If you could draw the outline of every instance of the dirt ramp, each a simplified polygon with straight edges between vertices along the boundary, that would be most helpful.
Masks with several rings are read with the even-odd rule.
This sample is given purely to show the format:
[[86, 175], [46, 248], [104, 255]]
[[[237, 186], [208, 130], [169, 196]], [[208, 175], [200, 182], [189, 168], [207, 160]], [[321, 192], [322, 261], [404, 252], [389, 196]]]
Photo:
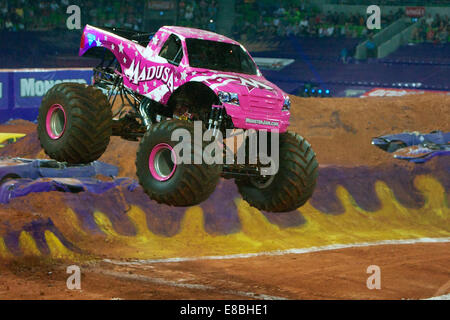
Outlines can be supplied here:
[[[38, 256], [74, 259], [96, 258], [131, 259], [152, 259], [249, 253], [346, 243], [427, 237], [450, 237], [450, 168], [446, 157], [438, 157], [421, 166], [395, 160], [392, 156], [370, 145], [371, 137], [393, 132], [414, 131], [448, 130], [448, 109], [450, 97], [438, 95], [422, 95], [402, 98], [335, 99], [293, 98], [292, 115], [292, 128], [312, 142], [321, 164], [317, 188], [311, 200], [303, 207], [292, 212], [280, 214], [261, 212], [242, 200], [233, 181], [223, 180], [209, 199], [201, 204], [190, 208], [177, 208], [160, 205], [148, 198], [139, 186], [133, 191], [123, 187], [116, 187], [102, 194], [84, 192], [75, 194], [58, 192], [38, 193], [11, 200], [8, 204], [0, 205], [0, 257]], [[0, 127], [5, 132], [28, 131], [28, 136], [0, 150], [1, 156], [44, 157], [34, 132], [35, 124], [21, 122]], [[135, 177], [135, 157], [137, 143], [113, 137], [107, 150], [100, 160], [119, 166], [121, 175]]]
[[426, 177], [430, 177], [443, 187], [432, 191], [438, 193], [443, 192], [443, 199], [450, 204], [450, 166], [446, 157], [441, 158], [437, 158], [425, 165], [418, 165], [409, 167], [394, 165], [380, 165], [373, 167], [365, 166], [351, 167], [338, 167], [330, 166], [321, 168], [316, 189], [310, 203], [321, 211], [330, 214], [341, 214], [345, 212], [345, 208], [340, 200], [336, 191], [340, 188], [344, 188], [351, 196], [353, 201], [358, 207], [367, 212], [375, 212], [382, 209], [383, 204], [377, 194], [377, 185], [383, 183], [392, 193], [393, 198], [403, 207], [413, 209], [419, 209], [425, 206], [427, 200], [426, 195], [420, 192], [420, 179]]
[[312, 198], [304, 207], [289, 213], [277, 214], [262, 212], [249, 206], [240, 196], [233, 181], [223, 180], [210, 198], [200, 205], [189, 208], [177, 208], [160, 205], [148, 198], [139, 187], [133, 191], [119, 186], [100, 195], [86, 192], [76, 194], [55, 192], [32, 194], [22, 198], [12, 199], [10, 203], [0, 206], [0, 254], [5, 257], [15, 257], [32, 255], [78, 259], [89, 257], [116, 259], [154, 259], [252, 253], [327, 245], [377, 241], [394, 239], [439, 238], [450, 236], [450, 214], [448, 198], [450, 193], [448, 165], [443, 161], [436, 159], [418, 169], [409, 170], [392, 166], [381, 168], [358, 167], [354, 168], [331, 166], [320, 169], [317, 189]]
[[434, 94], [397, 97], [363, 98], [302, 98], [291, 96], [292, 101], [290, 130], [294, 130], [310, 140], [318, 158], [320, 164], [330, 164], [346, 166], [365, 165], [372, 166], [385, 163], [400, 163], [389, 155], [371, 145], [371, 139], [380, 135], [398, 133], [406, 131], [416, 131], [428, 133], [434, 130], [441, 130], [446, 132], [450, 130], [450, 96]]
[[[380, 164], [396, 164], [404, 166], [409, 166], [406, 162], [395, 160], [388, 154], [371, 145], [371, 138], [381, 135], [406, 131], [417, 131], [425, 133], [435, 130], [449, 131], [450, 118], [448, 111], [450, 104], [450, 96], [435, 94], [420, 95], [399, 97], [365, 98], [302, 98], [291, 96], [292, 101], [290, 130], [297, 132], [309, 140], [312, 144], [321, 165], [328, 164], [351, 167], [361, 165], [374, 166]], [[45, 157], [37, 139], [35, 123], [20, 120], [16, 120], [4, 125], [0, 125], [0, 132], [16, 132], [30, 134], [15, 144], [10, 145], [0, 150], [0, 156]], [[135, 159], [138, 143], [123, 140], [118, 137], [112, 137], [110, 144], [100, 160], [118, 166], [120, 176], [135, 177]]]

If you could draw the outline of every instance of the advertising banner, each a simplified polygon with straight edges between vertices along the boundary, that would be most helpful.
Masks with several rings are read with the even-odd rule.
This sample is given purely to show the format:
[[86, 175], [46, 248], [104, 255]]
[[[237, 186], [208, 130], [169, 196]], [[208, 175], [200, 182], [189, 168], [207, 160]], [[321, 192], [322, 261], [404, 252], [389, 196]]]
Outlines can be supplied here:
[[414, 95], [427, 93], [432, 93], [449, 94], [449, 92], [443, 91], [422, 90], [416, 89], [404, 89], [384, 88], [376, 88], [367, 92], [361, 96], [361, 98], [370, 97], [398, 97], [408, 95]]
[[279, 71], [283, 69], [291, 64], [295, 62], [295, 60], [293, 59], [273, 58], [266, 58], [256, 57], [254, 58], [253, 58], [255, 62], [261, 70], [272, 70]]
[[72, 82], [88, 84], [91, 84], [92, 70], [62, 70], [40, 71], [33, 71], [26, 71], [14, 72], [13, 78], [14, 94], [14, 108], [38, 108], [41, 102], [42, 98], [50, 88], [51, 88], [56, 84], [64, 82]]
[[412, 6], [410, 7], [406, 7], [405, 12], [408, 17], [423, 17], [425, 14], [425, 7], [421, 7], [417, 6], [413, 7]]
[[50, 88], [59, 83], [66, 82], [71, 82], [91, 84], [93, 74], [92, 69], [34, 69], [4, 70], [0, 71], [0, 124], [11, 119], [23, 119], [31, 121], [35, 121], [37, 117], [38, 111], [42, 98]]

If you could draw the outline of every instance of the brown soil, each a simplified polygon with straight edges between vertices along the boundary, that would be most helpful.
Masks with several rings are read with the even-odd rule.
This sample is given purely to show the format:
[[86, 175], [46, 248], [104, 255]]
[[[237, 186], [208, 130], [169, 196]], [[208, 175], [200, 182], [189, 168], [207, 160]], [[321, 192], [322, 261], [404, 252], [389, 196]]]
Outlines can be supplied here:
[[[349, 299], [356, 298], [379, 299], [423, 298], [450, 293], [450, 273], [448, 267], [450, 260], [449, 244], [423, 244], [358, 248], [298, 255], [227, 260], [211, 260], [149, 265], [137, 267], [117, 267], [104, 263], [95, 263], [84, 266], [83, 291], [68, 291], [65, 285], [67, 276], [63, 262], [15, 259], [9, 262], [0, 262], [0, 299], [108, 299], [112, 298], [139, 299], [234, 299], [250, 298], [234, 292], [251, 292], [292, 299], [312, 298], [317, 299]], [[450, 96], [428, 94], [395, 98], [376, 98], [358, 99], [352, 98], [324, 99], [292, 97], [292, 116], [290, 130], [297, 131], [311, 142], [321, 165], [332, 164], [344, 166], [367, 165], [371, 166], [389, 162], [404, 163], [394, 160], [392, 156], [371, 145], [371, 138], [379, 135], [409, 131], [429, 132], [433, 130], [449, 130]], [[0, 156], [39, 157], [45, 157], [37, 139], [35, 123], [14, 120], [11, 124], [0, 125], [0, 132], [27, 133], [26, 137], [13, 144], [0, 149]], [[135, 156], [138, 144], [112, 136], [110, 145], [100, 160], [119, 166], [121, 176], [135, 177]], [[23, 203], [29, 202], [35, 208], [56, 208], [65, 206], [49, 193], [44, 195], [30, 195], [21, 199]], [[367, 280], [366, 267], [373, 264], [380, 265], [382, 272], [382, 290], [368, 290], [365, 285]], [[18, 211], [13, 214], [1, 215], [13, 228], [37, 217], [35, 212]], [[205, 290], [173, 286], [173, 283], [203, 284], [214, 288]], [[157, 282], [155, 278], [170, 281], [165, 283]]]
[[434, 130], [450, 131], [450, 96], [431, 94], [426, 94], [418, 96], [367, 98], [363, 99], [353, 98], [306, 98], [292, 97], [292, 113], [290, 130], [296, 131], [310, 141], [316, 153], [320, 164], [332, 164], [345, 166], [364, 165], [375, 165], [388, 162], [400, 162], [387, 153], [371, 145], [371, 138], [382, 135], [400, 133], [406, 131], [418, 131], [424, 133], [428, 133]]
[[[237, 299], [262, 298], [264, 294], [275, 298], [296, 299], [423, 299], [450, 293], [450, 273], [447, 266], [450, 261], [450, 244], [445, 243], [436, 244], [390, 245], [345, 249], [304, 254], [277, 256], [263, 256], [247, 259], [210, 260], [170, 263], [160, 263], [135, 266], [115, 266], [104, 262], [100, 262], [81, 265], [82, 274], [81, 291], [71, 291], [66, 288], [67, 275], [65, 271], [69, 263], [49, 264], [38, 260], [14, 261], [2, 266], [0, 286], [0, 299], [110, 299], [114, 298], [129, 299]], [[366, 274], [369, 265], [378, 265], [381, 271], [381, 290], [369, 290], [366, 285], [367, 278], [372, 274]], [[206, 287], [194, 288], [190, 285], [201, 285]]]
[[127, 141], [124, 140], [119, 137], [111, 137], [110, 143], [106, 151], [103, 155], [99, 160], [104, 162], [113, 164], [119, 167], [119, 176], [126, 176], [132, 178], [137, 179], [136, 172], [135, 161], [139, 142]]
[[[372, 166], [384, 163], [394, 162], [398, 164], [406, 164], [395, 159], [389, 154], [371, 145], [371, 138], [381, 135], [399, 133], [406, 131], [416, 131], [427, 133], [433, 130], [439, 130], [448, 131], [450, 127], [450, 96], [434, 94], [426, 94], [413, 96], [370, 98], [361, 99], [355, 98], [300, 98], [292, 95], [292, 113], [290, 130], [297, 132], [309, 140], [312, 144], [321, 165], [331, 164], [345, 166], [365, 165]], [[21, 132], [30, 134], [16, 143], [0, 150], [0, 156], [40, 157], [45, 158], [45, 154], [40, 147], [35, 133], [36, 125], [26, 121], [18, 120], [6, 125], [0, 125], [0, 132]], [[135, 178], [135, 158], [138, 142], [125, 141], [118, 137], [112, 137], [110, 145], [100, 160], [116, 165], [120, 168], [120, 175]]]
[[0, 132], [4, 132], [23, 133], [28, 134], [36, 131], [36, 125], [33, 123], [29, 121], [23, 120], [17, 119], [19, 120], [13, 120], [3, 124], [0, 124]]

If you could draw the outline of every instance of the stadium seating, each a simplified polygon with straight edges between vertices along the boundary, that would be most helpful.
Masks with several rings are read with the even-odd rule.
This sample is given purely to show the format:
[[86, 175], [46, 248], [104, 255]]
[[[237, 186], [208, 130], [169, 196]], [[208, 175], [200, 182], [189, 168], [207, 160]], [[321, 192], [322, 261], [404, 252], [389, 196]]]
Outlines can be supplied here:
[[282, 41], [277, 50], [254, 53], [256, 57], [266, 57], [292, 58], [296, 60], [292, 65], [280, 71], [264, 70], [264, 74], [272, 81], [277, 82], [284, 90], [295, 94], [304, 83], [318, 83], [322, 87], [332, 89], [334, 93], [344, 87], [387, 87], [416, 88], [438, 90], [449, 90], [448, 75], [450, 71], [450, 44], [436, 45], [426, 43], [403, 47], [398, 51], [383, 59], [366, 61], [353, 61], [344, 64], [340, 59], [341, 48], [351, 48], [358, 43], [358, 39], [336, 38], [319, 39], [307, 38], [295, 38]]

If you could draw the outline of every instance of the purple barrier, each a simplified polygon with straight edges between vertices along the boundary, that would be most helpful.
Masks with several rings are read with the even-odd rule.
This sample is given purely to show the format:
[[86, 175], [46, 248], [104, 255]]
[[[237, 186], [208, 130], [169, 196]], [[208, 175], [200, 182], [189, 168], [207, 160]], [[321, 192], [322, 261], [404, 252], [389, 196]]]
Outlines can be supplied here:
[[41, 100], [48, 90], [56, 84], [63, 82], [92, 83], [92, 69], [25, 69], [23, 70], [9, 70], [4, 72], [0, 72], [0, 80], [2, 92], [0, 103], [0, 109], [3, 109], [0, 113], [0, 123], [5, 122], [11, 119], [23, 119], [32, 121], [36, 120]]

